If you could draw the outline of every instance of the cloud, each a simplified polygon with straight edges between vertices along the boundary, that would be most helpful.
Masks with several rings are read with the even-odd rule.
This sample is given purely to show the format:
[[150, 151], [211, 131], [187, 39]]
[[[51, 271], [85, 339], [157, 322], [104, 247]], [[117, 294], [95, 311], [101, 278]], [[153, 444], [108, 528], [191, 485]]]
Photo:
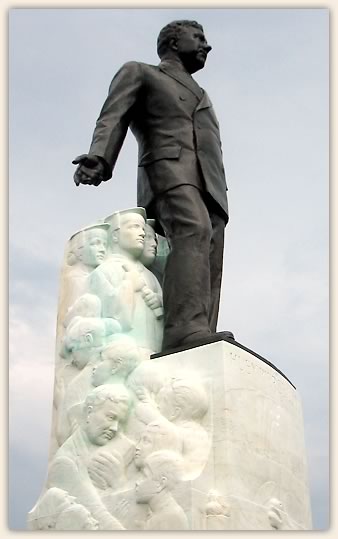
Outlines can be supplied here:
[[9, 426], [10, 441], [14, 446], [26, 448], [37, 456], [42, 456], [49, 442], [54, 378], [54, 364], [55, 330], [53, 313], [43, 310], [35, 314], [35, 318], [31, 324], [27, 313], [33, 306], [19, 313], [15, 307], [11, 309], [9, 331], [10, 352], [9, 357], [9, 401], [10, 405]]

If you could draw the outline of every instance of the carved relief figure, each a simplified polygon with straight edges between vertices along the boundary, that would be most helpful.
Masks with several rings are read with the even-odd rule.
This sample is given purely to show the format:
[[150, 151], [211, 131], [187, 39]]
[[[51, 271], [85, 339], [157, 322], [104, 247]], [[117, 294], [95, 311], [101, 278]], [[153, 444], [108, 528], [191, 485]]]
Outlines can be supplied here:
[[109, 337], [120, 331], [120, 324], [115, 320], [111, 318], [93, 318], [77, 317], [67, 326], [65, 336], [62, 343], [61, 355], [66, 358], [71, 356], [71, 361], [74, 366], [80, 370], [86, 365], [93, 355], [97, 353], [102, 346], [109, 342]]
[[115, 318], [120, 322], [123, 332], [134, 338], [137, 345], [145, 351], [145, 357], [149, 357], [149, 354], [160, 350], [161, 346], [163, 326], [163, 313], [161, 288], [156, 278], [139, 260], [144, 248], [145, 228], [145, 211], [141, 208], [135, 208], [113, 214], [109, 219], [111, 224], [110, 237], [112, 254], [89, 276], [89, 288], [93, 293], [98, 295], [102, 302], [102, 316]]
[[66, 531], [74, 531], [95, 530], [99, 530], [99, 525], [97, 520], [93, 518], [88, 510], [82, 505], [77, 503], [62, 512], [59, 516], [56, 521], [55, 530]]
[[145, 230], [144, 247], [140, 257], [140, 261], [145, 267], [150, 268], [154, 262], [156, 258], [158, 245], [158, 238], [154, 228], [156, 221], [147, 219], [145, 226]]
[[[157, 406], [156, 398], [165, 381], [166, 375], [161, 365], [154, 361], [143, 361], [129, 374], [126, 384], [133, 394], [134, 398], [134, 408], [127, 425], [127, 432], [131, 434], [137, 441], [145, 428], [145, 427], [150, 421], [145, 421], [143, 412], [143, 403], [146, 394], [147, 403], [156, 408]], [[141, 405], [141, 413], [138, 412]], [[153, 415], [152, 414], [151, 418], [158, 417]]]
[[59, 307], [59, 318], [63, 321], [68, 308], [72, 305], [77, 298], [87, 292], [87, 277], [104, 259], [106, 254], [108, 237], [107, 232], [110, 226], [106, 223], [97, 223], [86, 227], [75, 233], [69, 240], [69, 247], [66, 256], [66, 262], [67, 266], [64, 277], [64, 288]]
[[74, 268], [72, 276], [76, 277], [77, 274], [81, 275], [81, 271], [85, 274], [87, 274], [101, 263], [105, 258], [107, 247], [107, 231], [109, 227], [106, 223], [98, 223], [86, 227], [74, 234], [70, 239], [70, 246], [67, 258], [67, 263]]
[[[68, 309], [62, 322], [63, 331], [60, 326], [58, 332], [59, 344], [58, 349], [60, 357], [69, 361], [59, 361], [56, 367], [56, 377], [58, 381], [62, 378], [66, 386], [72, 378], [78, 374], [78, 370], [83, 368], [89, 360], [85, 351], [81, 353], [84, 357], [76, 358], [76, 343], [72, 343], [72, 328], [80, 325], [84, 318], [94, 319], [94, 324], [101, 316], [101, 301], [96, 295], [87, 293], [79, 297]], [[93, 338], [88, 334], [85, 339], [88, 344], [85, 348], [90, 355], [90, 347], [93, 343]], [[111, 324], [111, 332], [121, 330], [118, 322]], [[75, 352], [73, 357], [72, 355], [73, 350]]]
[[139, 353], [134, 341], [132, 339], [122, 335], [117, 335], [112, 338], [111, 343], [103, 347], [96, 347], [90, 353], [92, 354], [88, 362], [82, 369], [80, 373], [70, 381], [64, 393], [64, 398], [58, 415], [57, 428], [57, 438], [60, 446], [77, 427], [81, 419], [81, 411], [83, 403], [89, 391], [95, 387], [107, 383], [124, 383], [127, 376], [136, 366], [140, 360]]
[[166, 261], [169, 253], [169, 248], [167, 240], [162, 236], [158, 235], [155, 231], [156, 223], [154, 219], [147, 219], [145, 230], [145, 242], [142, 254], [139, 261], [154, 274], [162, 287]]
[[28, 515], [28, 529], [32, 531], [35, 530], [46, 530], [55, 529], [57, 519], [61, 512], [74, 505], [76, 499], [74, 496], [70, 496], [64, 489], [53, 487], [45, 491]]
[[76, 502], [76, 498], [71, 496], [66, 491], [53, 487], [46, 491], [34, 509], [30, 513], [28, 519], [28, 528], [30, 531], [45, 530], [98, 530], [98, 522], [93, 518], [88, 510], [82, 505]]
[[141, 360], [139, 350], [132, 338], [125, 336], [119, 336], [101, 350], [101, 359], [93, 369], [92, 371], [91, 380], [92, 385], [96, 387], [103, 384], [118, 383], [125, 383], [130, 374], [139, 364]]
[[231, 512], [231, 508], [229, 503], [225, 497], [221, 495], [215, 490], [210, 490], [208, 493], [208, 498], [205, 510], [206, 518], [206, 530], [221, 530], [228, 529], [227, 525]]
[[70, 419], [70, 408], [82, 402], [91, 384], [90, 379], [93, 366], [99, 361], [101, 349], [112, 337], [115, 333], [121, 330], [120, 324], [112, 318], [100, 318], [101, 303], [98, 297], [92, 294], [85, 294], [76, 300], [73, 306], [69, 309], [65, 322], [66, 329], [61, 344], [60, 355], [62, 359], [57, 363], [55, 376], [56, 380], [54, 396], [54, 407], [53, 428], [58, 447], [62, 444], [71, 433], [73, 429]]
[[182, 471], [183, 465], [181, 457], [173, 451], [167, 450], [163, 450], [151, 453], [145, 460], [143, 470], [144, 478], [136, 481], [135, 489], [136, 501], [140, 504], [148, 503], [150, 510], [150, 515], [145, 523], [144, 530], [185, 530], [189, 529], [188, 520], [183, 510], [172, 495], [172, 491], [175, 487], [182, 479]]
[[179, 454], [182, 454], [183, 446], [182, 441], [179, 436], [176, 429], [169, 422], [161, 420], [157, 420], [148, 424], [144, 429], [135, 447], [134, 462], [137, 470], [143, 470], [146, 457], [155, 451], [169, 448]]
[[147, 392], [142, 395], [140, 389], [138, 395], [140, 402], [136, 407], [135, 414], [146, 423], [162, 416], [175, 427], [179, 436], [182, 440], [183, 448], [185, 479], [193, 479], [199, 476], [205, 465], [210, 451], [211, 443], [208, 434], [200, 422], [205, 415], [208, 409], [208, 396], [201, 382], [193, 377], [189, 379], [172, 377], [166, 383], [159, 392], [156, 398], [157, 403], [157, 407], [149, 399]]
[[125, 480], [124, 475], [126, 466], [130, 463], [134, 450], [134, 444], [122, 432], [122, 428], [127, 418], [130, 405], [130, 395], [124, 386], [117, 384], [98, 387], [88, 394], [84, 406], [83, 422], [57, 452], [49, 467], [47, 483], [49, 487], [55, 486], [63, 489], [73, 496], [90, 512], [92, 517], [99, 522], [99, 529], [123, 529], [120, 523], [109, 512], [102, 501], [100, 491], [109, 488], [114, 489]]

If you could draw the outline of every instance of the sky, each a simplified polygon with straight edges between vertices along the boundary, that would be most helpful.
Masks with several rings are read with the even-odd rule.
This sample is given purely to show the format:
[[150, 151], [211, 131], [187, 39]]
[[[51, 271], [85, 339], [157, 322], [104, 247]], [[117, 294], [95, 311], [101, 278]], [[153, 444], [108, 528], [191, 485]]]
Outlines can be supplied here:
[[66, 241], [76, 230], [115, 211], [136, 205], [137, 146], [132, 134], [128, 134], [111, 181], [96, 187], [74, 185], [72, 158], [88, 151], [94, 126], [114, 74], [125, 61], [134, 60], [157, 65], [156, 40], [160, 29], [173, 19], [198, 19], [213, 49], [204, 69], [194, 76], [211, 98], [220, 124], [225, 168], [229, 190], [230, 220], [226, 230], [222, 295], [218, 330], [232, 330], [237, 341], [269, 360], [294, 383], [302, 401], [314, 529], [323, 530], [329, 527], [329, 302], [329, 13], [327, 9], [11, 9], [9, 13], [9, 345], [9, 529], [25, 529], [27, 512], [33, 507], [43, 487], [47, 469], [53, 392], [55, 333], [60, 272]]

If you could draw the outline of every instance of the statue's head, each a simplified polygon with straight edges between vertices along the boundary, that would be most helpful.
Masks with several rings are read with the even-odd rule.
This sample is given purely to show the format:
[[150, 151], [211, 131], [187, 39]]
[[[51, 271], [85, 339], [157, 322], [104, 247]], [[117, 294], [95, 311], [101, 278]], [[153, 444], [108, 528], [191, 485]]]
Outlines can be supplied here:
[[147, 456], [154, 451], [171, 448], [171, 449], [180, 453], [182, 450], [182, 442], [177, 430], [174, 425], [169, 423], [171, 422], [161, 419], [150, 422], [145, 428], [144, 428], [136, 445], [135, 450], [134, 463], [138, 469], [143, 469], [144, 463]]
[[105, 258], [107, 246], [107, 231], [110, 226], [106, 223], [98, 223], [84, 228], [73, 235], [70, 239], [70, 246], [67, 258], [68, 265], [73, 265], [77, 263], [81, 263], [91, 269], [93, 269], [99, 265]]
[[62, 512], [57, 519], [55, 529], [63, 531], [71, 531], [94, 530], [98, 530], [99, 524], [97, 520], [93, 518], [90, 512], [82, 504], [76, 503]]
[[105, 383], [110, 379], [126, 379], [131, 372], [136, 368], [140, 361], [139, 351], [133, 339], [127, 336], [118, 336], [101, 350], [101, 361], [97, 363], [93, 370], [91, 381], [93, 386], [97, 387]]
[[113, 253], [120, 253], [128, 255], [135, 259], [139, 259], [143, 251], [145, 242], [145, 234], [146, 214], [144, 209], [139, 207], [121, 211], [113, 214], [105, 220], [111, 225], [110, 232], [111, 248]]
[[145, 228], [145, 237], [144, 248], [140, 258], [140, 261], [144, 266], [149, 267], [154, 261], [156, 257], [158, 244], [158, 239], [154, 229], [155, 221], [148, 219]]
[[163, 416], [171, 421], [180, 420], [186, 420], [199, 421], [206, 413], [208, 409], [208, 396], [202, 384], [197, 380], [185, 378], [171, 378], [163, 387], [159, 392], [157, 399], [159, 410]]
[[179, 58], [189, 73], [193, 73], [203, 68], [208, 54], [212, 48], [207, 42], [204, 33], [203, 27], [195, 21], [185, 20], [177, 20], [166, 25], [160, 32], [157, 42], [157, 51], [161, 60], [167, 58], [175, 56]]
[[86, 424], [85, 428], [88, 438], [92, 444], [102, 446], [106, 444], [115, 437], [117, 433], [120, 429], [120, 425], [125, 423], [129, 412], [130, 396], [128, 390], [121, 384], [109, 384], [97, 387], [87, 395], [84, 405], [84, 411]]
[[171, 450], [160, 450], [150, 454], [145, 460], [143, 471], [143, 479], [136, 481], [135, 488], [135, 497], [137, 503], [148, 503], [156, 496], [165, 490], [169, 491], [173, 490], [178, 482], [182, 479], [183, 471], [183, 461], [181, 455]]
[[104, 344], [104, 339], [106, 335], [106, 326], [104, 322], [101, 318], [95, 318], [75, 317], [69, 324], [66, 329], [65, 336], [62, 343], [61, 355], [65, 358], [71, 357], [72, 364], [80, 370], [82, 370], [94, 356], [98, 355], [100, 351], [100, 347]]

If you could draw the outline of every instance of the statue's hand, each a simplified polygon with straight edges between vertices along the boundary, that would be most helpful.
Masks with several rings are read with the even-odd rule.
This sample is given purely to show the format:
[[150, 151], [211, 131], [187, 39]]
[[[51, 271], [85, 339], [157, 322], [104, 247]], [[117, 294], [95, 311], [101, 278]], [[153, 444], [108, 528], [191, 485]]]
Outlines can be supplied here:
[[154, 310], [160, 307], [162, 307], [162, 304], [160, 296], [149, 288], [145, 286], [142, 290], [142, 296], [144, 300], [148, 307]]
[[88, 473], [93, 483], [96, 487], [104, 490], [107, 488], [112, 487], [116, 488], [123, 482], [124, 474], [121, 457], [117, 454], [109, 453], [103, 450], [93, 456], [91, 460], [88, 464]]
[[145, 285], [145, 281], [143, 276], [138, 270], [131, 266], [126, 263], [125, 262], [122, 266], [122, 267], [126, 273], [125, 274], [125, 278], [127, 278], [132, 284], [134, 291], [137, 292], [141, 290]]
[[86, 153], [75, 158], [72, 162], [74, 164], [79, 164], [74, 174], [74, 181], [77, 186], [81, 184], [88, 184], [98, 186], [104, 179], [105, 171], [105, 167], [103, 161], [99, 157], [95, 156], [88, 156]]

